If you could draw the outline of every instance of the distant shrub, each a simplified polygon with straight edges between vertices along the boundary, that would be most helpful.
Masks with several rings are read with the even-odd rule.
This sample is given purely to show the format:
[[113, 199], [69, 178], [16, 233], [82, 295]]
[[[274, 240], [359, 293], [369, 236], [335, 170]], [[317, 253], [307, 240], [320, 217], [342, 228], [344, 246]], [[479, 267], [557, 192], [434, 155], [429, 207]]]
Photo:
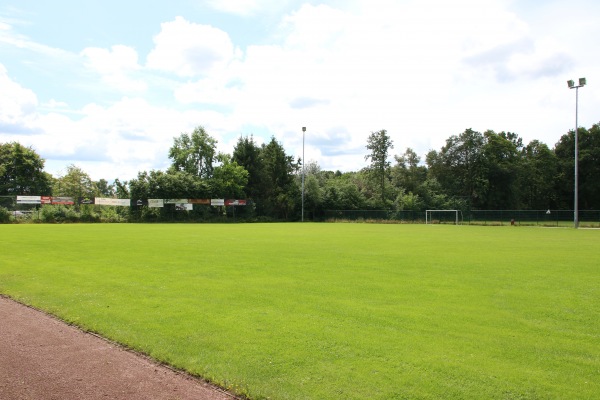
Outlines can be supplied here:
[[122, 222], [123, 220], [122, 218], [117, 211], [118, 210], [114, 207], [106, 207], [106, 206], [101, 208], [100, 217], [100, 221], [103, 222], [113, 223], [118, 222]]
[[9, 210], [3, 207], [0, 207], [0, 223], [6, 223], [10, 222], [10, 218], [11, 214]]
[[55, 211], [54, 207], [50, 205], [45, 205], [41, 208], [40, 219], [41, 221], [47, 223], [52, 223], [56, 222], [56, 218]]
[[41, 222], [50, 223], [78, 222], [80, 221], [80, 215], [78, 211], [73, 208], [62, 205], [44, 205], [41, 210], [40, 217]]
[[80, 210], [79, 220], [82, 222], [98, 222], [100, 219], [99, 215], [96, 213], [93, 205], [83, 205]]

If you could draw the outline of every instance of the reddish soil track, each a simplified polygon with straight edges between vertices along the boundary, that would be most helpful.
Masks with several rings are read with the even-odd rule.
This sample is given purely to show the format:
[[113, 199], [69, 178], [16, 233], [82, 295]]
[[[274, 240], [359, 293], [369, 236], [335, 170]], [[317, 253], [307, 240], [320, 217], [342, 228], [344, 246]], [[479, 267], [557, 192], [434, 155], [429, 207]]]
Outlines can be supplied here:
[[6, 400], [45, 399], [67, 400], [72, 399], [125, 399], [129, 400], [148, 399], [182, 400], [189, 399], [216, 400], [231, 400], [235, 397], [198, 379], [173, 370], [94, 335], [84, 332], [49, 315], [0, 296], [0, 399]]

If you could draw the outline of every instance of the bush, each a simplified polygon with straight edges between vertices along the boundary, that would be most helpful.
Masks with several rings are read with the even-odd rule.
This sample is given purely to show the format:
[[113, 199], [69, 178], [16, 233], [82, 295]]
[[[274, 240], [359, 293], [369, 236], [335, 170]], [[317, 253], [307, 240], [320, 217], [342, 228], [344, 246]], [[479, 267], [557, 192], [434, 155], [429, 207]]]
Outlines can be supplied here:
[[100, 219], [98, 215], [96, 213], [93, 205], [83, 205], [81, 208], [79, 218], [81, 222], [98, 222]]
[[40, 221], [47, 223], [79, 222], [80, 218], [80, 214], [74, 208], [66, 207], [63, 205], [44, 205], [41, 210]]
[[11, 214], [9, 210], [3, 207], [0, 207], [0, 223], [6, 223], [10, 222], [10, 218]]
[[43, 222], [48, 223], [52, 223], [56, 222], [56, 219], [54, 207], [50, 205], [44, 205], [41, 209], [40, 220]]
[[115, 207], [109, 207], [105, 206], [101, 208], [100, 216], [100, 220], [103, 222], [107, 222], [112, 223], [117, 222], [121, 222], [122, 219], [117, 210]]

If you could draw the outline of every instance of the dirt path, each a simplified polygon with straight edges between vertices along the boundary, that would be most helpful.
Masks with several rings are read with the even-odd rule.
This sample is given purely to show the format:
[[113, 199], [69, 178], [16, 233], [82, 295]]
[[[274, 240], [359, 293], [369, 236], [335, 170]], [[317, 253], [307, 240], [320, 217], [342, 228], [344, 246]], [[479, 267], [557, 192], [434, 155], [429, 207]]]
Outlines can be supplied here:
[[0, 296], [0, 399], [6, 400], [45, 399], [67, 400], [72, 399], [120, 399], [135, 400], [149, 399], [182, 400], [187, 399], [230, 400], [234, 397], [201, 381], [157, 364], [150, 360], [62, 322], [50, 316]]

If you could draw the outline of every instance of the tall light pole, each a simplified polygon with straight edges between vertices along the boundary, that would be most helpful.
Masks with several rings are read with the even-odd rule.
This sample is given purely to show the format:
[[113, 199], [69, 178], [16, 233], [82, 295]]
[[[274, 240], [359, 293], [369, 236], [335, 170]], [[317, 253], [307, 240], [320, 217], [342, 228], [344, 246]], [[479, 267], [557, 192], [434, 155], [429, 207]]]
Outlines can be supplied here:
[[304, 149], [305, 137], [306, 127], [302, 127], [303, 137], [303, 141], [302, 162], [302, 222], [304, 222], [304, 190], [305, 170]]
[[586, 85], [586, 78], [579, 78], [579, 84], [575, 86], [575, 82], [572, 80], [567, 81], [569, 89], [576, 88], [576, 101], [575, 124], [575, 134], [574, 138], [575, 140], [574, 171], [574, 228], [577, 229], [579, 225], [578, 210], [578, 89]]

